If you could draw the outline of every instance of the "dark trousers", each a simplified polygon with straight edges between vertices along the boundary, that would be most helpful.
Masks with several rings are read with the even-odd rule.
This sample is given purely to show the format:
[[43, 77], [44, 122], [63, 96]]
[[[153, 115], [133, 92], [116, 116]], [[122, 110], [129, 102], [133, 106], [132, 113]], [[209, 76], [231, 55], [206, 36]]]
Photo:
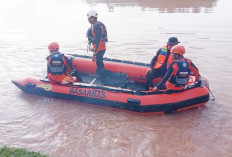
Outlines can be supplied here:
[[145, 83], [146, 87], [145, 85], [145, 90], [149, 90], [149, 87], [153, 87], [152, 81], [156, 78], [161, 77], [161, 68], [157, 69], [154, 69], [150, 72], [152, 73], [147, 73], [146, 76], [146, 85]]
[[75, 76], [78, 82], [83, 82], [83, 81], [79, 73], [78, 73], [76, 70], [72, 72], [71, 76]]
[[96, 55], [96, 64], [97, 66], [96, 73], [102, 77], [103, 77], [105, 70], [103, 61], [103, 57], [105, 53], [106, 50], [100, 50], [102, 51], [98, 51], [98, 53]]

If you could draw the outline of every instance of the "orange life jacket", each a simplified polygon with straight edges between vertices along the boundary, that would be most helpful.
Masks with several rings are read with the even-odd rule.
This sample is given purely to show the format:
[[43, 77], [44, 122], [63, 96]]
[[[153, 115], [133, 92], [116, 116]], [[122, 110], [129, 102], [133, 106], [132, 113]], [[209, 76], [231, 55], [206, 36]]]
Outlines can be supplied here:
[[[102, 33], [99, 45], [97, 51], [96, 48], [97, 47], [96, 43], [92, 43], [93, 45], [93, 47], [97, 54], [98, 51], [105, 50], [106, 49], [105, 42], [107, 42], [108, 38], [107, 40], [107, 32], [105, 27], [103, 23], [99, 22], [95, 25], [95, 26], [98, 25], [99, 25], [102, 31]], [[96, 36], [95, 32], [94, 32], [94, 25], [92, 28], [91, 34], [92, 33], [93, 38], [97, 37]]]
[[[161, 50], [156, 62], [153, 67], [155, 68], [153, 69], [158, 69], [162, 67], [163, 66], [167, 65], [167, 69], [173, 61], [173, 60], [170, 54], [169, 53], [169, 57], [167, 52], [168, 50], [168, 45], [164, 45], [161, 49]], [[168, 59], [167, 57], [168, 55]]]

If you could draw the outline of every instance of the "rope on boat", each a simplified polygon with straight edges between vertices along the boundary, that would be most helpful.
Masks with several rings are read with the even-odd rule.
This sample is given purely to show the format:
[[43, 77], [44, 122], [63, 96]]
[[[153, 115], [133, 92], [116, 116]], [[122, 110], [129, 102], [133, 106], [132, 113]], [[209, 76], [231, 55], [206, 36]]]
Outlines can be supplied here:
[[216, 99], [213, 94], [211, 90], [209, 89], [211, 88], [208, 88], [211, 95], [211, 100], [213, 101], [217, 100]]

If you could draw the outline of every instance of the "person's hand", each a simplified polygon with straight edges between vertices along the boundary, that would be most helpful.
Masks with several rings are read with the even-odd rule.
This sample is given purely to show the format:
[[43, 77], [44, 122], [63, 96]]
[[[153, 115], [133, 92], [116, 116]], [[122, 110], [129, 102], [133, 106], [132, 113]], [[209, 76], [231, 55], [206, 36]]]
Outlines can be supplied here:
[[94, 54], [92, 58], [92, 61], [95, 62], [96, 62], [96, 55]]
[[154, 86], [153, 91], [158, 91], [158, 89], [159, 88], [155, 87]]
[[146, 72], [146, 74], [150, 74], [152, 72], [152, 68], [149, 68]]
[[92, 44], [90, 44], [87, 46], [87, 50], [94, 53], [94, 49]]

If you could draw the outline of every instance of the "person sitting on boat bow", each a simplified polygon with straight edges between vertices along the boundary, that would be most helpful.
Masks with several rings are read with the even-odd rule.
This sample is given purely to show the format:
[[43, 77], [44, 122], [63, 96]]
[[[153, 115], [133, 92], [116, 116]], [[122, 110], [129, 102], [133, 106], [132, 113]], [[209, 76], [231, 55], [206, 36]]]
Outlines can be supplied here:
[[185, 50], [184, 46], [180, 45], [176, 45], [172, 47], [171, 51], [171, 55], [174, 61], [172, 62], [163, 78], [162, 79], [154, 88], [153, 90], [156, 91], [162, 89], [163, 86], [165, 85], [166, 90], [183, 90], [185, 86], [188, 82], [191, 74], [195, 76], [195, 79], [196, 83], [199, 79], [199, 72], [197, 68], [191, 61], [191, 60], [184, 58], [183, 55], [185, 54]]
[[77, 73], [76, 71], [71, 71], [71, 65], [69, 65], [68, 61], [68, 57], [65, 56], [59, 52], [59, 44], [56, 42], [54, 42], [49, 44], [48, 48], [50, 52], [50, 55], [46, 58], [47, 62], [47, 77], [50, 83], [67, 84], [73, 81], [72, 76], [77, 76], [75, 77], [79, 80], [77, 81], [82, 81], [80, 77]]
[[149, 90], [150, 87], [153, 87], [152, 81], [156, 78], [163, 77], [167, 70], [167, 69], [169, 66], [173, 61], [173, 60], [170, 54], [170, 51], [173, 46], [178, 44], [179, 43], [180, 43], [176, 37], [170, 37], [168, 40], [167, 44], [163, 46], [163, 47], [158, 50], [156, 54], [151, 61], [150, 66], [146, 73], [146, 85], [145, 90]]

